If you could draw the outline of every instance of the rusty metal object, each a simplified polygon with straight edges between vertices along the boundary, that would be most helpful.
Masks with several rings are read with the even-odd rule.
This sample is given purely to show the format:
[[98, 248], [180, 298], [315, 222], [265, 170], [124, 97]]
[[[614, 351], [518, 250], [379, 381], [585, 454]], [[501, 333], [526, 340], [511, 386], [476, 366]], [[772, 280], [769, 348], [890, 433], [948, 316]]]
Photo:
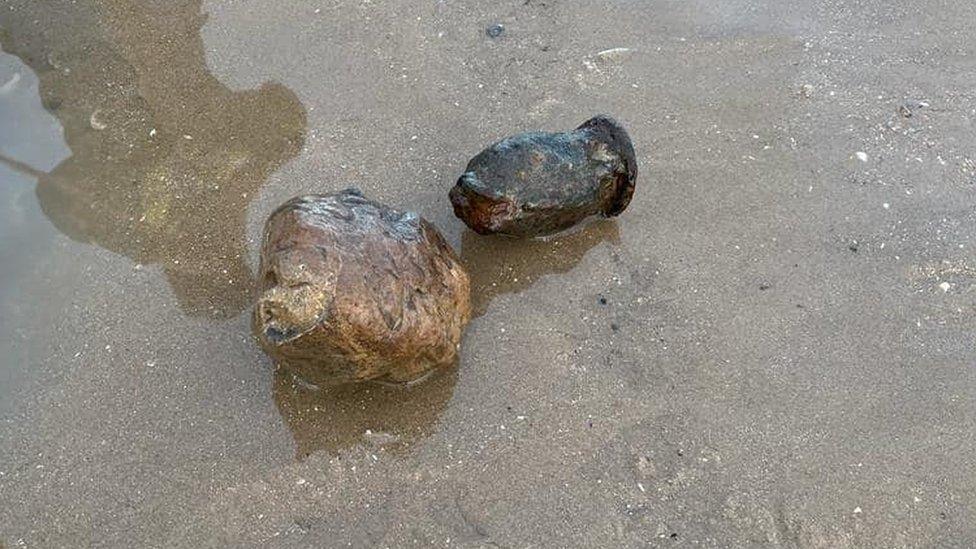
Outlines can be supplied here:
[[513, 136], [491, 146], [472, 159], [449, 194], [456, 215], [479, 234], [502, 234], [520, 237], [540, 236], [559, 232], [593, 215], [616, 216], [625, 210], [633, 195], [638, 171], [634, 149], [626, 130], [609, 116], [596, 116], [572, 131], [561, 133], [532, 132]]
[[405, 213], [368, 200], [352, 188], [332, 195], [310, 195], [289, 200], [270, 216], [265, 227], [259, 274], [260, 294], [254, 310], [253, 327], [258, 340], [268, 354], [309, 382], [329, 385], [374, 379], [397, 383], [415, 380], [456, 360], [462, 333], [471, 316], [469, 277], [437, 229], [414, 213]]

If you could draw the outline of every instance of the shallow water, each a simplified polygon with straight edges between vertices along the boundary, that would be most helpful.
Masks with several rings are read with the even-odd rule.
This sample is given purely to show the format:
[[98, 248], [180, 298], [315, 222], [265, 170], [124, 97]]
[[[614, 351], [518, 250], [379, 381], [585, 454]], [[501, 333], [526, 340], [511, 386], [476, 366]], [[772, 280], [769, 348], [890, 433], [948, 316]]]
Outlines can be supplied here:
[[[970, 3], [695, 1], [423, 3], [272, 0], [10, 1], [0, 11], [0, 496], [0, 544], [7, 546], [645, 546], [649, 544], [853, 546], [968, 544], [976, 535], [974, 488], [973, 187], [976, 182], [976, 43], [969, 28], [976, 14]], [[372, 385], [315, 391], [274, 368], [249, 336], [248, 312], [260, 225], [277, 204], [299, 193], [336, 191], [353, 185], [380, 201], [418, 212], [440, 228], [472, 272], [474, 312], [457, 368], [408, 389]], [[634, 202], [624, 214], [551, 239], [525, 242], [476, 236], [453, 217], [446, 194], [469, 158], [493, 141], [522, 130], [566, 131], [600, 111], [615, 115], [632, 132], [641, 172]], [[491, 39], [484, 28], [504, 23], [504, 34]], [[911, 99], [912, 117], [898, 112]]]

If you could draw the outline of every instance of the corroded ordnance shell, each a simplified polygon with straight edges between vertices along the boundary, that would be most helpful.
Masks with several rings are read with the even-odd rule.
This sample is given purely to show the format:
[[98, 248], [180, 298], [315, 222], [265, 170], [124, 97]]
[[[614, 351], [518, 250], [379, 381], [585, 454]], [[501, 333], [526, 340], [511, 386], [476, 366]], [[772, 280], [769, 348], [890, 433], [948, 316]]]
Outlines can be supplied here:
[[333, 384], [374, 379], [402, 382], [418, 379], [432, 370], [455, 362], [464, 327], [471, 318], [469, 276], [435, 227], [414, 213], [405, 213], [368, 200], [352, 189], [331, 195], [311, 195], [292, 199], [277, 209], [266, 222], [259, 270], [261, 291], [254, 310], [253, 325], [258, 341], [269, 355], [311, 383]]
[[584, 123], [572, 132], [556, 133], [531, 132], [510, 137], [489, 147], [471, 160], [449, 195], [456, 215], [475, 231], [482, 234], [501, 234], [523, 237], [551, 234], [566, 229], [592, 215], [617, 216], [627, 207], [633, 195], [638, 171], [633, 145], [625, 129], [609, 116], [597, 116]]

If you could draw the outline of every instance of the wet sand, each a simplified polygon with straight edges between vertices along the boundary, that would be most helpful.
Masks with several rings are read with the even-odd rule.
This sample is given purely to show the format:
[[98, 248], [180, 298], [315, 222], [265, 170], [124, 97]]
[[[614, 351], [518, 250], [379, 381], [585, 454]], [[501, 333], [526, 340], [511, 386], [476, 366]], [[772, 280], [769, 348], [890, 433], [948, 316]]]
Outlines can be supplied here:
[[[976, 351], [974, 341], [976, 138], [976, 7], [971, 2], [691, 0], [456, 2], [209, 0], [9, 0], [0, 10], [0, 536], [2, 547], [323, 547], [970, 546], [976, 543]], [[408, 390], [374, 385], [316, 391], [276, 369], [250, 338], [248, 314], [261, 222], [279, 203], [298, 194], [351, 187], [436, 223], [471, 270], [475, 312], [456, 368]], [[447, 193], [469, 158], [499, 138], [526, 130], [567, 131], [597, 113], [611, 113], [631, 131], [641, 172], [634, 201], [624, 214], [554, 238], [523, 243], [474, 235], [452, 215]], [[485, 29], [500, 22], [505, 31], [492, 38]]]

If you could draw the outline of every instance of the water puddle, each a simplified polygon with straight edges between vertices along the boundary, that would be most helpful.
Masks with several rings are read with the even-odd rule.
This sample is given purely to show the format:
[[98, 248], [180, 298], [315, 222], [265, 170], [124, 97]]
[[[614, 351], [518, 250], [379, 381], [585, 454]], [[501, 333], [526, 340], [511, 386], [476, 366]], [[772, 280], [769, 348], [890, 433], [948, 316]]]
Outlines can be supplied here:
[[414, 386], [400, 387], [369, 383], [318, 389], [305, 384], [285, 369], [281, 368], [275, 371], [274, 400], [295, 441], [298, 460], [318, 451], [323, 450], [333, 453], [361, 444], [392, 451], [405, 450], [412, 443], [433, 434], [435, 425], [450, 401], [459, 375], [456, 368], [435, 373], [431, 378]]
[[501, 237], [485, 237], [468, 230], [462, 234], [461, 259], [471, 275], [472, 307], [475, 317], [480, 316], [487, 312], [490, 303], [497, 296], [525, 291], [544, 276], [570, 272], [593, 247], [605, 242], [619, 244], [619, 229], [615, 219], [595, 220], [570, 232], [543, 239], [516, 239]]
[[[59, 240], [55, 228], [75, 242], [98, 246], [146, 267], [159, 267], [183, 316], [211, 319], [235, 319], [250, 307], [253, 284], [247, 250], [258, 247], [246, 239], [247, 210], [271, 174], [302, 151], [307, 129], [306, 111], [294, 92], [276, 82], [241, 91], [226, 87], [208, 70], [201, 30], [205, 21], [200, 0], [130, 3], [84, 0], [66, 4], [20, 1], [0, 15], [0, 101], [0, 167], [3, 231], [0, 296], [17, 291], [16, 282], [43, 260], [58, 265], [53, 244]], [[430, 435], [452, 398], [460, 371], [455, 367], [411, 388], [387, 387], [374, 384], [316, 390], [304, 385], [284, 370], [275, 371], [271, 396], [295, 441], [299, 458], [321, 450], [335, 453], [358, 444], [400, 449]], [[543, 240], [517, 241], [463, 233], [460, 254], [471, 273], [475, 317], [483, 315], [497, 295], [523, 292], [544, 276], [569, 272], [598, 244], [620, 240], [615, 220], [592, 223], [572, 233]], [[3, 384], [28, 369], [33, 358], [25, 355], [3, 360]], [[188, 324], [191, 320], [162, 311], [171, 326], [188, 325], [170, 337], [196, 341], [204, 337]], [[21, 305], [3, 307], [3, 316], [18, 321], [31, 316]], [[23, 336], [38, 342], [53, 337], [44, 325]], [[43, 282], [37, 280], [28, 292], [43, 293]], [[116, 376], [134, 376], [119, 364]], [[71, 359], [55, 355], [52, 361], [64, 365]], [[111, 349], [109, 342], [92, 342], [96, 348]], [[187, 385], [201, 385], [201, 379], [184, 379]], [[124, 281], [106, 280], [103, 284], [125, 286]], [[33, 306], [58, 308], [41, 300]], [[90, 288], [113, 297], [105, 288]], [[254, 355], [255, 369], [264, 362]]]
[[[200, 2], [183, 1], [162, 10], [150, 3], [78, 2], [60, 12], [40, 1], [6, 13], [4, 48], [21, 59], [38, 75], [40, 100], [64, 128], [65, 140], [74, 154], [46, 173], [36, 173], [38, 203], [53, 225], [75, 241], [93, 244], [123, 255], [140, 264], [159, 264], [186, 315], [229, 318], [248, 308], [252, 285], [245, 240], [245, 221], [248, 204], [269, 175], [303, 148], [306, 112], [294, 93], [279, 84], [266, 84], [256, 90], [234, 91], [223, 85], [207, 70], [200, 30], [205, 18], [200, 13]], [[25, 146], [35, 148], [33, 139]]]
[[27, 373], [17, 366], [22, 365], [18, 342], [23, 336], [16, 321], [19, 311], [10, 311], [6, 305], [22, 288], [22, 282], [32, 276], [32, 264], [35, 259], [50, 254], [54, 231], [41, 215], [33, 192], [37, 181], [72, 153], [64, 142], [61, 125], [41, 106], [36, 75], [15, 56], [0, 51], [0, 122], [0, 191], [0, 268], [0, 312], [10, 323], [3, 336], [11, 350], [0, 361], [0, 403], [8, 402], [6, 396], [17, 393]]

